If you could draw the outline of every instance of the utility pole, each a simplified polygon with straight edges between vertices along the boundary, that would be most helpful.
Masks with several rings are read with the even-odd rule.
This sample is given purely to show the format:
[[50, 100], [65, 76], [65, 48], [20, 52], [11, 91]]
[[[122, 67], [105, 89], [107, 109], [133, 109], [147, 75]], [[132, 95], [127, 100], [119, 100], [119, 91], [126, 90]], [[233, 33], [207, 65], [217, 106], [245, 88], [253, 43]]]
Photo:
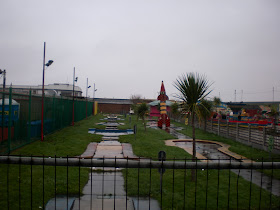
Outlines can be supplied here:
[[88, 86], [88, 79], [87, 77], [86, 91], [86, 119], [87, 117], [87, 104], [88, 92], [88, 88], [92, 87], [90, 86]]
[[234, 96], [235, 94], [234, 98], [234, 102], [236, 102], [236, 91], [235, 89]]
[[78, 78], [75, 77], [75, 68], [74, 66], [73, 77], [73, 97], [72, 112], [72, 126], [74, 126], [74, 92], [75, 82], [76, 82]]
[[274, 86], [273, 88], [273, 103], [274, 101]]
[[241, 103], [243, 100], [243, 90], [241, 90]]
[[41, 141], [44, 141], [44, 85], [45, 69], [45, 54], [46, 42], [44, 42], [43, 60], [43, 72], [42, 87], [42, 95], [41, 110]]
[[97, 90], [95, 87], [95, 82], [94, 84], [93, 97], [93, 101], [95, 98], [95, 93]]
[[42, 103], [41, 112], [41, 141], [45, 140], [44, 139], [44, 86], [45, 70], [45, 66], [49, 67], [53, 62], [53, 60], [49, 60], [48, 63], [45, 63], [46, 46], [46, 42], [44, 42], [43, 60], [43, 70], [42, 87], [42, 101], [41, 105]]
[[5, 126], [4, 122], [5, 106], [5, 94], [6, 78], [6, 70], [3, 70], [3, 72], [0, 68], [0, 74], [3, 74], [3, 88], [2, 92], [3, 90], [2, 103], [2, 126], [1, 124], [2, 128], [2, 138], [1, 140], [3, 143], [4, 139], [4, 126]]

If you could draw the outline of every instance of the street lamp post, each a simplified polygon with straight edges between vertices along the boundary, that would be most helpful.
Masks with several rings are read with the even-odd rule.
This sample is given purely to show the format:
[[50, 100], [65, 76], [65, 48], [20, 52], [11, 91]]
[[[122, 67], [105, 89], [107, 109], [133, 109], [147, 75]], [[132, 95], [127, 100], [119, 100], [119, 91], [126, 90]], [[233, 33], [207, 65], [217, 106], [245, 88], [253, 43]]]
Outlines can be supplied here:
[[93, 116], [95, 113], [95, 92], [98, 90], [95, 88], [95, 84], [94, 82], [93, 96]]
[[45, 140], [44, 139], [44, 84], [45, 70], [45, 66], [49, 67], [53, 62], [53, 60], [49, 60], [48, 63], [45, 63], [45, 56], [46, 42], [44, 42], [44, 46], [43, 61], [43, 73], [42, 88], [42, 103], [41, 118], [41, 141]]
[[95, 97], [95, 93], [97, 90], [95, 87], [95, 82], [94, 84], [93, 96], [93, 100]]
[[5, 90], [6, 76], [6, 70], [3, 70], [3, 72], [0, 68], [0, 74], [3, 74], [3, 87], [2, 92], [3, 90], [2, 103], [2, 137], [1, 141], [3, 142], [4, 140], [4, 125], [5, 127], [4, 120], [4, 112], [5, 108], [4, 110], [5, 102], [5, 92], [4, 94]]
[[75, 77], [75, 68], [74, 66], [73, 77], [73, 104], [72, 108], [73, 106], [72, 111], [72, 126], [74, 126], [74, 92], [75, 82], [79, 81], [78, 80], [78, 77]]
[[86, 119], [87, 117], [87, 103], [88, 93], [88, 89], [92, 86], [88, 86], [88, 77], [87, 79], [86, 92]]

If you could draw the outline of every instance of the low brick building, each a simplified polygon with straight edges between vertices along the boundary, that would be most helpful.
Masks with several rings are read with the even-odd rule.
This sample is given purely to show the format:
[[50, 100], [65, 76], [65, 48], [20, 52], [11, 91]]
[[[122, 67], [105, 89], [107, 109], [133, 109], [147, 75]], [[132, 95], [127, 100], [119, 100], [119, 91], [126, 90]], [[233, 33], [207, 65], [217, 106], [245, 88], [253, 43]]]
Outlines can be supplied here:
[[98, 112], [114, 114], [122, 114], [129, 113], [132, 102], [130, 99], [121, 99], [103, 98], [95, 98], [95, 102], [96, 100], [98, 103]]

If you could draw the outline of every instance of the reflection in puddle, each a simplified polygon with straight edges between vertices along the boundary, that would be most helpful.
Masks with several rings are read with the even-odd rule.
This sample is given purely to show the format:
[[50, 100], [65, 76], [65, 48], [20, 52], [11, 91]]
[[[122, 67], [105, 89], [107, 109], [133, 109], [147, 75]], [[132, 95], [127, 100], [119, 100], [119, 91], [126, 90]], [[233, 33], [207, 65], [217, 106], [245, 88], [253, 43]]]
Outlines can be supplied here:
[[[249, 169], [231, 169], [231, 171], [240, 176], [244, 178], [245, 180], [250, 181], [260, 187], [267, 190], [273, 194], [279, 196], [280, 196], [280, 180], [276, 179], [272, 179], [268, 176], [258, 171]], [[197, 153], [199, 153], [206, 157], [206, 158], [211, 159], [211, 162], [239, 162], [238, 160], [231, 158], [218, 150], [221, 146], [213, 143], [196, 142], [196, 147]], [[192, 150], [192, 142], [190, 141], [186, 141], [182, 142], [175, 142], [176, 146], [177, 146], [184, 149], [185, 148], [191, 148]]]

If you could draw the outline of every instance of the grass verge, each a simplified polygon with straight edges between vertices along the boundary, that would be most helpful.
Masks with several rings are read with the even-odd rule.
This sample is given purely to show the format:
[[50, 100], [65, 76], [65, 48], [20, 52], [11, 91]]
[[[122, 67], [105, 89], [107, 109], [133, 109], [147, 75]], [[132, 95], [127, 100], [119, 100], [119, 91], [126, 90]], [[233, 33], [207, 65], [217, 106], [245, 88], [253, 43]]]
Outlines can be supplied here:
[[[211, 133], [205, 131], [200, 129], [196, 128], [196, 137], [197, 139], [206, 140], [216, 141], [224, 143], [230, 145], [229, 150], [233, 152], [246, 157], [250, 159], [259, 162], [263, 161], [261, 160], [267, 161], [271, 161], [271, 157], [274, 161], [280, 162], [280, 155], [276, 154], [271, 154], [263, 150], [258, 149], [248, 146], [236, 141]], [[175, 122], [174, 123], [175, 125], [184, 129], [178, 132], [180, 132], [188, 136], [192, 136], [192, 128], [191, 126], [187, 126], [181, 123]], [[264, 173], [275, 178], [280, 179], [280, 170], [264, 170]]]
[[[126, 180], [127, 177], [126, 189], [129, 196], [141, 196], [146, 197], [150, 196], [158, 200], [162, 205], [162, 209], [184, 209], [184, 206], [189, 209], [203, 209], [207, 208], [212, 209], [217, 208], [224, 209], [228, 208], [233, 209], [237, 208], [242, 209], [246, 209], [250, 208], [255, 209], [260, 208], [265, 209], [271, 205], [273, 209], [280, 207], [280, 198], [271, 194], [267, 191], [243, 179], [243, 178], [228, 170], [197, 170], [197, 182], [191, 182], [191, 170], [174, 170], [170, 169], [165, 172], [163, 176], [163, 190], [161, 194], [160, 189], [160, 176], [157, 169], [127, 169], [122, 172]], [[165, 146], [164, 140], [175, 138], [164, 131], [147, 128], [146, 133], [141, 120], [137, 121], [134, 116], [132, 119], [132, 125], [136, 124], [137, 128], [136, 141], [133, 135], [121, 136], [120, 141], [131, 143], [133, 148], [134, 154], [141, 157], [150, 157], [157, 160], [157, 155], [160, 150], [164, 150], [167, 155], [167, 159], [180, 158], [178, 159], [190, 158], [192, 157], [181, 148]], [[197, 139], [203, 136], [198, 134]], [[184, 134], [190, 135], [188, 132]]]
[[[0, 164], [0, 203], [1, 209], [42, 209], [46, 204], [48, 200], [55, 197], [55, 194], [60, 195], [67, 195], [67, 185], [68, 187], [68, 196], [78, 196], [81, 192], [88, 180], [89, 172], [88, 168], [70, 167], [66, 167], [14, 165]], [[101, 140], [101, 136], [88, 134], [88, 128], [95, 127], [103, 128], [102, 126], [98, 126], [94, 123], [100, 122], [102, 115], [98, 115], [96, 116], [92, 116], [82, 121], [75, 123], [75, 126], [70, 126], [54, 133], [46, 136], [44, 142], [37, 141], [23, 147], [13, 152], [12, 155], [33, 156], [49, 156], [66, 157], [67, 155], [70, 157], [79, 155], [83, 153], [90, 142], [98, 142]]]

